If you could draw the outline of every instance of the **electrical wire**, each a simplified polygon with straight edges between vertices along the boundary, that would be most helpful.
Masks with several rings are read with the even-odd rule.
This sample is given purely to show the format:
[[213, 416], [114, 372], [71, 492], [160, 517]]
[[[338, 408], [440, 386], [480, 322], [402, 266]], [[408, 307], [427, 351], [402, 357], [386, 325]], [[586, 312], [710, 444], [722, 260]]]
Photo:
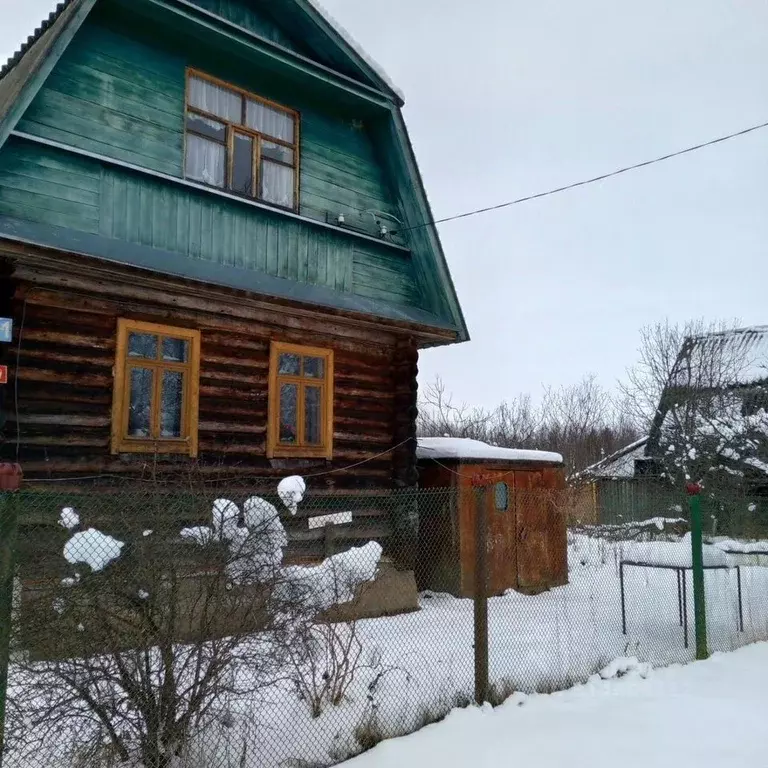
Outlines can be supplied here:
[[580, 187], [592, 184], [642, 168], [646, 167], [739, 137], [768, 127], [768, 121], [717, 138], [648, 160], [620, 168], [613, 171], [545, 191], [529, 195], [502, 203], [426, 222], [409, 227], [393, 230], [392, 234], [399, 234], [443, 223], [449, 222], [499, 210], [523, 203], [557, 194]]

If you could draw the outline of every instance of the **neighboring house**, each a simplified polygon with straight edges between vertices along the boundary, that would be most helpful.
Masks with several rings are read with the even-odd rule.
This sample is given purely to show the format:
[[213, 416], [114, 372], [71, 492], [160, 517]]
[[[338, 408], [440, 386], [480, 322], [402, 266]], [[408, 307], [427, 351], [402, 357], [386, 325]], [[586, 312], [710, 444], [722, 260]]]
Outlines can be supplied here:
[[578, 477], [593, 484], [599, 520], [611, 522], [670, 513], [664, 503], [671, 489], [681, 490], [687, 480], [696, 480], [723, 499], [748, 497], [748, 502], [737, 502], [738, 511], [748, 510], [754, 500], [768, 492], [768, 325], [689, 337], [684, 341], [662, 395], [647, 438], [638, 441], [584, 470]]
[[3, 346], [1, 362], [11, 369], [5, 393], [3, 459], [21, 461], [26, 479], [145, 475], [148, 467], [170, 478], [193, 459], [205, 475], [249, 479], [323, 472], [312, 485], [339, 488], [408, 487], [417, 483], [415, 429], [418, 350], [467, 340], [467, 332], [400, 111], [404, 101], [383, 74], [312, 0], [66, 0], [0, 71], [0, 315], [14, 318], [13, 343]]
[[702, 481], [710, 485], [748, 485], [752, 488], [768, 488], [768, 325], [690, 337], [684, 341], [651, 426], [644, 461], [637, 465], [640, 474], [660, 475], [679, 483], [686, 480]]

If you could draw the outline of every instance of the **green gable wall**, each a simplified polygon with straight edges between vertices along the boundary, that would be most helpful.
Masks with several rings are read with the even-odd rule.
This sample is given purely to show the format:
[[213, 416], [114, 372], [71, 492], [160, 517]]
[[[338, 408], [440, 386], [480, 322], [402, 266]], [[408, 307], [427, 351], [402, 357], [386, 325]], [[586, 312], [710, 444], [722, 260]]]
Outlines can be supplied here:
[[87, 21], [17, 126], [17, 130], [179, 177], [183, 175], [185, 72], [190, 65], [301, 111], [300, 184], [300, 214], [324, 222], [344, 211], [346, 218], [375, 233], [373, 218], [365, 210], [381, 211], [401, 218], [367, 132], [351, 120], [322, 112], [297, 96], [254, 79], [244, 80], [237, 65], [207, 60], [183, 51], [169, 52], [159, 51], [154, 42], [118, 32], [103, 15]]
[[296, 52], [311, 56], [310, 50], [299, 45], [293, 40], [276, 24], [254, 8], [252, 3], [247, 0], [190, 0], [196, 5], [211, 13], [248, 30], [264, 38]]
[[[428, 265], [435, 259], [434, 236], [417, 228], [424, 219], [423, 206], [409, 180], [410, 169], [397, 164], [391, 155], [390, 110], [332, 97], [292, 74], [251, 65], [247, 48], [225, 49], [226, 35], [208, 45], [193, 35], [172, 35], [164, 24], [153, 25], [132, 17], [120, 3], [98, 2], [15, 126], [15, 134], [0, 150], [0, 214], [3, 231], [26, 230], [27, 224], [46, 227], [50, 243], [52, 227], [61, 229], [59, 242], [78, 243], [69, 233], [86, 233], [85, 242], [117, 259], [163, 269], [163, 258], [181, 275], [189, 263], [189, 276], [239, 270], [298, 283], [351, 297], [330, 305], [348, 306], [359, 298], [358, 306], [392, 305], [394, 316], [408, 307], [428, 323], [450, 328], [456, 315], [444, 301], [442, 275], [435, 279]], [[185, 86], [187, 67], [195, 68], [300, 112], [300, 201], [299, 218], [183, 183]], [[195, 5], [275, 43], [299, 50], [271, 19], [268, 5], [254, 13], [251, 0], [189, 0]], [[389, 217], [418, 230], [395, 236], [394, 246], [378, 242], [378, 226], [371, 212], [382, 213], [390, 230], [398, 227]], [[349, 227], [371, 237], [358, 237], [332, 225], [342, 213]]]

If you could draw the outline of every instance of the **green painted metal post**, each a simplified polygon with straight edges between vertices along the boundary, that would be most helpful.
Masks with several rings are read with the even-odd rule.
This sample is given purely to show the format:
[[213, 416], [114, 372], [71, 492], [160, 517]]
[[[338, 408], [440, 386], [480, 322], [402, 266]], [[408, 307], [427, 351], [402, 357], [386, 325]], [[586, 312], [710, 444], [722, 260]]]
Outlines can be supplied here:
[[701, 509], [700, 488], [698, 484], [691, 483], [687, 487], [687, 491], [690, 497], [690, 516], [694, 605], [696, 652], [696, 660], [705, 659], [709, 657], [707, 640], [706, 617], [706, 606], [703, 561], [702, 536], [702, 516]]
[[15, 492], [7, 491], [0, 495], [0, 768], [3, 762], [6, 703], [11, 643], [11, 630], [15, 566], [15, 554], [18, 524], [18, 512]]

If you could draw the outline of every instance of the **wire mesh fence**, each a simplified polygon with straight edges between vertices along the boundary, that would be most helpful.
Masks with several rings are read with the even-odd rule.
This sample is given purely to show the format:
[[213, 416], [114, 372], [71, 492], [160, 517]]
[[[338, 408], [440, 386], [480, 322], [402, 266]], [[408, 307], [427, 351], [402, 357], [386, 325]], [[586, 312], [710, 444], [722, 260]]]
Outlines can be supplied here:
[[[11, 586], [3, 620], [11, 630], [3, 768], [26, 766], [176, 768], [332, 765], [389, 738], [406, 734], [480, 698], [497, 704], [516, 692], [553, 691], [581, 682], [597, 672], [609, 676], [694, 658], [693, 565], [686, 497], [646, 521], [615, 524], [573, 523], [573, 494], [562, 490], [518, 490], [506, 484], [433, 489], [311, 492], [296, 478], [253, 492], [148, 487], [71, 493], [31, 492], [4, 495], [0, 521], [13, 557], [0, 559]], [[702, 496], [705, 543], [702, 548], [709, 650], [724, 650], [768, 637], [768, 533], [760, 533], [758, 501]]]

